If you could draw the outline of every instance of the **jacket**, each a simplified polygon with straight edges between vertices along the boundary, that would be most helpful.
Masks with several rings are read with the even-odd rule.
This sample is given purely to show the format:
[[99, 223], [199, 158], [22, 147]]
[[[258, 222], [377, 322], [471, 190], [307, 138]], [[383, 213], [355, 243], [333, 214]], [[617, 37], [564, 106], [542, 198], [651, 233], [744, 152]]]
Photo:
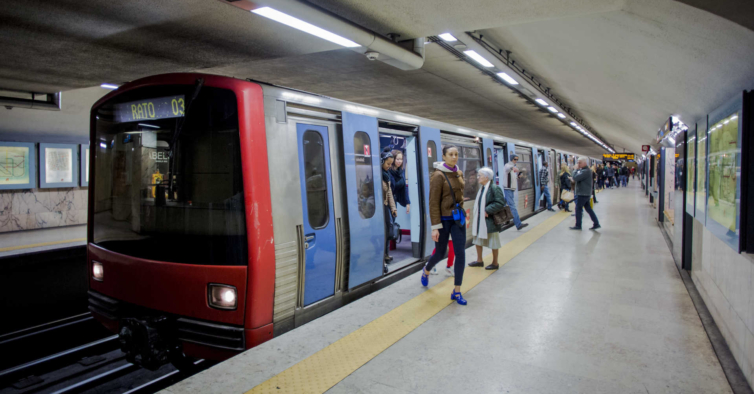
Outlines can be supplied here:
[[395, 202], [400, 205], [405, 207], [410, 204], [409, 192], [406, 183], [405, 170], [401, 169], [395, 170], [391, 169], [388, 172]]
[[[487, 227], [487, 233], [499, 232], [500, 230], [495, 224], [492, 215], [501, 211], [506, 205], [504, 194], [502, 189], [498, 186], [490, 182], [490, 186], [487, 192], [485, 211], [490, 216], [484, 219]], [[480, 213], [474, 212], [473, 215], [476, 215]], [[483, 213], [481, 213], [482, 217], [479, 219], [483, 218]], [[481, 219], [478, 223], [481, 225]]]
[[[442, 228], [442, 217], [448, 217], [452, 216], [451, 210], [455, 207], [456, 203], [463, 204], [463, 194], [465, 183], [461, 170], [454, 172], [448, 169], [444, 166], [444, 162], [434, 162], [435, 169], [430, 178], [429, 209], [430, 217], [433, 230]], [[449, 181], [453, 188], [455, 196], [451, 196], [450, 189], [444, 175], [447, 175]]]
[[389, 206], [391, 213], [397, 210], [391, 189], [388, 183], [383, 180], [382, 182], [383, 200], [383, 205]]
[[571, 183], [569, 177], [570, 176], [567, 172], [563, 172], [560, 177], [560, 181], [561, 189], [571, 189]]
[[575, 187], [575, 196], [592, 196], [592, 171], [588, 167], [584, 167], [586, 168], [574, 170], [573, 178], [576, 184]]

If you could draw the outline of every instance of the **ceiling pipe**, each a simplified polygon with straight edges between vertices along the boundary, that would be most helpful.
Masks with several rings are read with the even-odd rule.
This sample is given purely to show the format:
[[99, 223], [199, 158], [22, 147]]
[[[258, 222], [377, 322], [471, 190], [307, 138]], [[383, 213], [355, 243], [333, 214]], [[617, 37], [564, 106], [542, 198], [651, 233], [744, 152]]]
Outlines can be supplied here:
[[[363, 54], [370, 52], [369, 60], [378, 60], [402, 70], [414, 70], [422, 68], [424, 61], [424, 37], [400, 42], [394, 42], [376, 33], [359, 26], [328, 11], [306, 2], [294, 0], [256, 0], [252, 2], [248, 0], [219, 0], [225, 3], [247, 11], [251, 11], [266, 6], [294, 17], [355, 42], [362, 47], [348, 48]], [[373, 52], [378, 52], [379, 56], [374, 56]]]
[[32, 99], [24, 99], [13, 97], [6, 97], [0, 96], [0, 106], [4, 106], [8, 109], [16, 108], [35, 109], [39, 110], [60, 111], [62, 106], [62, 92], [58, 92], [53, 94], [47, 94], [47, 100], [43, 101], [34, 99], [35, 94], [31, 93]]

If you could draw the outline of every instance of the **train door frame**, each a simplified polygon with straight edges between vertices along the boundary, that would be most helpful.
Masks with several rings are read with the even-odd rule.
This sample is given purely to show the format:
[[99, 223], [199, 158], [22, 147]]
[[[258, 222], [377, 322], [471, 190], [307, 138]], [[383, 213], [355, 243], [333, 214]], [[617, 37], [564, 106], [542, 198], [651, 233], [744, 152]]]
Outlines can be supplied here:
[[551, 187], [550, 189], [551, 193], [551, 203], [556, 206], [555, 196], [559, 196], [559, 184], [556, 183], [557, 172], [556, 167], [556, 152], [554, 149], [550, 149], [547, 153], [549, 161], [548, 164], [550, 171], [550, 179], [549, 179]]
[[[431, 219], [429, 215], [429, 181], [434, 162], [441, 161], [442, 141], [440, 129], [424, 126], [420, 126], [418, 136], [420, 146], [418, 155], [420, 163], [419, 172], [422, 178], [420, 185], [422, 185], [422, 190], [420, 195], [423, 197], [422, 211], [423, 233], [422, 238], [424, 239], [423, 254], [425, 259], [431, 255], [434, 248], [434, 242], [431, 238]], [[431, 151], [430, 143], [434, 144], [434, 151]], [[427, 154], [423, 154], [426, 150]], [[430, 163], [430, 159], [434, 160]]]
[[[421, 154], [423, 151], [420, 146], [419, 133], [419, 127], [416, 125], [409, 125], [397, 124], [380, 119], [380, 126], [378, 129], [378, 135], [381, 139], [382, 135], [412, 137], [415, 148], [416, 161], [412, 164], [415, 170], [414, 178], [416, 185], [417, 193], [411, 204], [410, 222], [413, 226], [415, 219], [419, 227], [417, 239], [419, 242], [413, 243], [414, 233], [411, 234], [412, 244], [412, 260], [402, 262], [394, 261], [400, 266], [390, 267], [391, 272], [401, 269], [414, 263], [422, 259], [426, 256], [423, 251], [427, 248], [424, 247], [426, 240], [423, 235], [428, 232], [426, 228], [427, 224], [423, 219], [425, 209], [424, 204], [419, 203], [422, 198], [423, 184], [423, 180], [426, 175], [422, 173], [422, 158]], [[408, 129], [414, 128], [410, 131], [389, 127], [392, 125], [403, 126]], [[404, 158], [404, 163], [408, 163], [408, 154]], [[407, 180], [410, 174], [406, 173]], [[379, 147], [382, 149], [381, 142]]]
[[495, 171], [496, 179], [496, 183], [499, 187], [503, 176], [504, 166], [507, 161], [507, 151], [505, 142], [502, 142], [493, 144], [493, 155], [495, 158], [495, 163], [496, 167]]

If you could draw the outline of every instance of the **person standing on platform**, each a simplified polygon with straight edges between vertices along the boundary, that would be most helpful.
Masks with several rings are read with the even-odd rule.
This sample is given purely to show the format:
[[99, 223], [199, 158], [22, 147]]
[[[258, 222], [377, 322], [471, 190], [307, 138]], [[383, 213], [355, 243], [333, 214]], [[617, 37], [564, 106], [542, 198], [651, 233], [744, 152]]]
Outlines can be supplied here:
[[586, 158], [580, 158], [578, 162], [578, 169], [574, 172], [573, 177], [575, 184], [576, 211], [575, 212], [576, 223], [574, 227], [569, 228], [573, 230], [582, 230], [582, 222], [583, 210], [585, 209], [589, 215], [594, 225], [589, 229], [594, 230], [601, 228], [597, 217], [589, 203], [592, 193], [592, 171], [588, 168]]
[[510, 162], [506, 163], [504, 167], [503, 182], [504, 191], [506, 202], [510, 208], [513, 216], [514, 223], [517, 229], [520, 230], [529, 224], [522, 224], [519, 217], [515, 201], [515, 194], [518, 182], [517, 177], [518, 179], [519, 169], [515, 166], [519, 158], [515, 153], [511, 158]]
[[[458, 147], [451, 145], [446, 145], [442, 147], [443, 162], [434, 163], [435, 170], [430, 177], [429, 204], [429, 213], [431, 222], [432, 238], [435, 243], [435, 252], [423, 268], [421, 282], [424, 287], [428, 286], [430, 272], [438, 262], [444, 258], [451, 235], [454, 249], [459, 251], [456, 255], [454, 283], [455, 287], [450, 297], [461, 305], [466, 305], [467, 301], [462, 297], [461, 290], [465, 265], [466, 223], [468, 219], [462, 205], [464, 201], [463, 195], [465, 184], [462, 171], [456, 166], [459, 156]], [[458, 217], [453, 217], [455, 212]]]
[[546, 202], [546, 207], [548, 211], [555, 211], [552, 208], [552, 198], [549, 189], [549, 165], [547, 161], [544, 161], [542, 168], [539, 173], [540, 179], [540, 184], [542, 189], [542, 193], [545, 198]]
[[487, 270], [496, 270], [499, 268], [498, 257], [498, 252], [502, 245], [499, 234], [499, 228], [494, 222], [493, 215], [503, 210], [506, 204], [503, 191], [496, 185], [491, 182], [494, 178], [494, 171], [487, 166], [478, 170], [478, 179], [481, 186], [477, 194], [472, 212], [472, 225], [473, 243], [476, 245], [477, 257], [476, 261], [469, 264], [470, 267], [482, 267], [483, 263], [482, 256], [484, 247], [492, 249], [493, 262], [485, 268]]
[[561, 192], [561, 199], [559, 205], [565, 212], [572, 212], [568, 209], [570, 202], [565, 202], [562, 198], [562, 191], [571, 191], [571, 174], [567, 166], [562, 166], [561, 171], [559, 176]]

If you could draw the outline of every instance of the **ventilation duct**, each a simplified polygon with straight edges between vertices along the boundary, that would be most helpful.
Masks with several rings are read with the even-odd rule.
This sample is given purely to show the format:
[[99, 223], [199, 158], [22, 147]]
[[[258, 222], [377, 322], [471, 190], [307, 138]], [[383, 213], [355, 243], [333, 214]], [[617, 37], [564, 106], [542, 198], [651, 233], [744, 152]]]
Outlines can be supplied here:
[[16, 92], [18, 91], [4, 91], [0, 90], [0, 106], [3, 106], [8, 109], [17, 108], [36, 109], [41, 110], [60, 111], [62, 103], [62, 92], [52, 93]]

